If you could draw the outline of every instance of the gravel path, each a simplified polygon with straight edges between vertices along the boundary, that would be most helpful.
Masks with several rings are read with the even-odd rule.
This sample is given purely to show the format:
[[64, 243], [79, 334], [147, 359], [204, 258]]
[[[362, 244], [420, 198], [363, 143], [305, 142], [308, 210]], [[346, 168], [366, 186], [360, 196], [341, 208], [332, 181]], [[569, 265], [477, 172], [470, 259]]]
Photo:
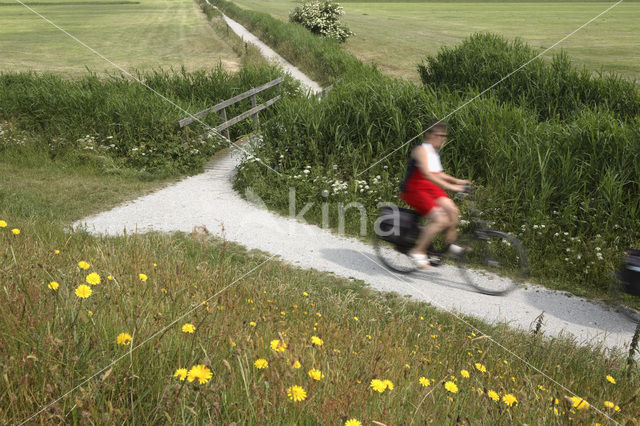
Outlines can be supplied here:
[[[213, 234], [241, 244], [250, 249], [257, 249], [277, 255], [283, 260], [301, 267], [331, 272], [343, 277], [361, 279], [375, 289], [383, 291], [394, 291], [429, 303], [444, 310], [472, 315], [490, 322], [506, 322], [515, 327], [527, 329], [541, 312], [545, 311], [543, 331], [550, 336], [573, 336], [578, 344], [591, 343], [602, 344], [608, 348], [627, 347], [636, 326], [619, 314], [579, 297], [569, 297], [563, 293], [551, 291], [531, 285], [502, 297], [494, 297], [478, 294], [465, 284], [455, 268], [444, 266], [410, 276], [394, 275], [379, 265], [372, 248], [358, 240], [333, 234], [316, 226], [306, 224], [270, 212], [258, 204], [248, 202], [232, 189], [231, 180], [241, 159], [241, 152], [229, 150], [220, 154], [208, 164], [204, 173], [183, 180], [175, 184], [106, 212], [79, 221], [73, 226], [84, 226], [90, 233], [118, 235], [124, 232], [173, 231], [191, 232], [196, 226], [204, 226]], [[236, 24], [231, 21], [230, 26], [235, 29]]]

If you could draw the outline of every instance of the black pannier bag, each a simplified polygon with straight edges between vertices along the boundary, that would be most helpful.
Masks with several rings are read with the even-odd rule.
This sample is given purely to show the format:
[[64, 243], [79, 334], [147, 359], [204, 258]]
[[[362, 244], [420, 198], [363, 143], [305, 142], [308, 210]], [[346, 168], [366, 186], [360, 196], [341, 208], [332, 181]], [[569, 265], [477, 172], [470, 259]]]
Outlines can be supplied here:
[[628, 249], [624, 258], [624, 264], [621, 271], [621, 278], [625, 286], [625, 292], [633, 295], [640, 296], [640, 249], [635, 249]]
[[420, 232], [419, 221], [420, 217], [418, 213], [410, 209], [401, 208], [383, 207], [380, 215], [376, 232], [381, 239], [391, 243], [395, 246], [396, 250], [406, 254], [415, 244]]

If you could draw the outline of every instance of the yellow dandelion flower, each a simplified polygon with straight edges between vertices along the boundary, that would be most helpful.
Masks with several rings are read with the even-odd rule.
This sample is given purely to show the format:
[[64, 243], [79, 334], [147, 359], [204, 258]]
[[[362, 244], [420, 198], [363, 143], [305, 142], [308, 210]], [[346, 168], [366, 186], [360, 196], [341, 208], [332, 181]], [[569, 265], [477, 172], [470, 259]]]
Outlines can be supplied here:
[[424, 377], [420, 377], [419, 379], [419, 383], [424, 387], [426, 387], [430, 386], [431, 383], [430, 380]]
[[120, 333], [117, 337], [116, 342], [117, 340], [117, 344], [122, 345], [128, 345], [130, 344], [132, 340], [132, 336], [128, 333]]
[[89, 310], [87, 312], [89, 316], [93, 316], [93, 311]]
[[48, 288], [55, 291], [59, 288], [59, 283], [54, 281], [53, 281], [48, 284]]
[[485, 371], [486, 373], [486, 367], [480, 363], [476, 363], [475, 366], [476, 369], [484, 373]]
[[613, 384], [616, 384], [616, 380], [610, 375], [607, 375], [606, 378], [606, 380]]
[[173, 377], [177, 377], [180, 379], [178, 380], [184, 381], [186, 378], [188, 374], [188, 372], [186, 368], [180, 368], [176, 370], [173, 376]]
[[92, 293], [92, 291], [90, 287], [86, 285], [82, 284], [75, 289], [75, 293], [77, 297], [82, 298], [88, 298]]
[[275, 339], [270, 342], [270, 345], [271, 349], [277, 352], [283, 352], [285, 351], [287, 347], [286, 343], [279, 340], [280, 339]]
[[264, 359], [260, 358], [261, 359], [257, 359], [254, 363], [254, 366], [259, 369], [266, 369], [268, 366], [268, 361]]
[[192, 367], [189, 371], [187, 375], [187, 379], [190, 383], [197, 379], [199, 384], [203, 384], [208, 382], [212, 376], [212, 371], [204, 365], [200, 364]]
[[503, 360], [503, 363], [506, 365], [508, 365], [508, 361], [507, 360]]
[[386, 379], [388, 380], [384, 380], [384, 384], [386, 385], [387, 389], [392, 390], [394, 389], [394, 385], [393, 384], [390, 380]]
[[303, 295], [306, 297], [310, 296], [309, 295], [306, 291], [302, 293], [304, 294]]
[[576, 396], [572, 396], [570, 398], [573, 407], [578, 409], [579, 410], [588, 409], [590, 405], [587, 401], [582, 398]]
[[249, 323], [250, 326], [255, 327], [257, 326], [256, 322], [252, 321]]
[[60, 254], [60, 250], [56, 249], [55, 251], [54, 249], [54, 254]]
[[138, 275], [139, 279], [143, 282], [147, 281], [148, 279], [147, 275], [146, 275], [142, 273], [141, 273], [139, 274]]
[[88, 262], [85, 261], [81, 261], [77, 263], [78, 267], [84, 270], [85, 270], [89, 269], [90, 265]]
[[542, 391], [547, 391], [547, 389], [542, 385], [538, 385], [538, 388]]
[[20, 229], [16, 228], [14, 228], [13, 230], [12, 228], [12, 233], [15, 235], [19, 235], [20, 233]]
[[500, 400], [500, 397], [498, 393], [492, 390], [490, 390], [487, 392], [487, 396], [493, 400], [497, 402]]
[[444, 386], [446, 390], [452, 393], [456, 393], [458, 392], [458, 388], [456, 384], [455, 383], [451, 381], [447, 381]]
[[609, 401], [605, 401], [604, 403], [605, 407], [610, 408], [614, 408], [615, 404], [613, 402]]
[[376, 379], [372, 379], [370, 385], [371, 388], [376, 391], [380, 393], [383, 393], [387, 387], [384, 381], [382, 380]]
[[323, 344], [323, 340], [316, 336], [312, 336], [311, 339], [312, 344], [318, 346], [322, 346]]
[[368, 334], [366, 336], [370, 341], [372, 338], [372, 336]]
[[298, 369], [302, 367], [301, 366], [300, 362], [296, 360], [293, 364], [292, 366], [294, 369]]
[[7, 222], [3, 220], [0, 220], [0, 228], [4, 228], [7, 227]]
[[86, 276], [86, 281], [88, 284], [95, 285], [100, 284], [101, 280], [100, 275], [94, 272]]
[[502, 398], [502, 400], [506, 405], [511, 406], [514, 404], [518, 405], [517, 404], [518, 402], [515, 396], [511, 394], [505, 394]]
[[323, 373], [321, 373], [321, 371], [316, 369], [312, 369], [308, 371], [308, 373], [309, 377], [314, 380], [319, 381], [325, 377]]
[[153, 267], [157, 267], [157, 264], [155, 263], [153, 263]]
[[424, 317], [422, 316], [420, 316], [420, 320], [423, 321], [424, 321]]
[[469, 378], [470, 376], [469, 372], [467, 370], [463, 369], [462, 371], [461, 369], [461, 376], [464, 378]]
[[362, 426], [362, 423], [358, 420], [354, 418], [350, 419], [345, 422], [345, 426]]
[[293, 385], [287, 389], [287, 394], [291, 401], [298, 402], [305, 400], [307, 396], [306, 392], [301, 386]]
[[111, 281], [114, 279], [112, 275], [108, 275], [107, 278], [110, 282]]
[[196, 329], [194, 325], [190, 323], [187, 323], [182, 326], [182, 330], [183, 332], [192, 334], [194, 333]]

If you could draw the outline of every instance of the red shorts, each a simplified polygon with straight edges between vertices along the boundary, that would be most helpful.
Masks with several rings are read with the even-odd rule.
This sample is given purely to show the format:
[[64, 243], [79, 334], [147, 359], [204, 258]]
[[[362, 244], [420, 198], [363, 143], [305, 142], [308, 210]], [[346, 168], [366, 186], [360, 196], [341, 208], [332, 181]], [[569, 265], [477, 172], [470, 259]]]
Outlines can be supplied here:
[[426, 216], [433, 208], [437, 206], [436, 199], [443, 197], [449, 198], [446, 192], [436, 184], [424, 178], [417, 169], [407, 182], [405, 190], [401, 195], [404, 201], [421, 215]]

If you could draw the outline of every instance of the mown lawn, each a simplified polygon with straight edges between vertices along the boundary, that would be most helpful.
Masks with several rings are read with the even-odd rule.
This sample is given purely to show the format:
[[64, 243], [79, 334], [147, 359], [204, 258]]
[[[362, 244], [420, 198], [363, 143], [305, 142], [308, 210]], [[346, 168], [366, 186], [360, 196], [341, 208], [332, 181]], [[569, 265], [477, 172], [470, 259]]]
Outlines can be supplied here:
[[[190, 70], [215, 67], [220, 61], [228, 70], [236, 70], [240, 64], [240, 58], [211, 27], [198, 5], [190, 0], [90, 1], [73, 0], [63, 2], [50, 1], [37, 2], [30, 7], [110, 60], [129, 71], [136, 69], [144, 70], [161, 67], [178, 69], [183, 66]], [[16, 2], [5, 2], [0, 5], [0, 49], [3, 59], [0, 68], [5, 71], [20, 71], [24, 70], [51, 71], [74, 75], [86, 73], [86, 67], [97, 72], [107, 71], [114, 72], [116, 68], [25, 7]]]
[[[473, 2], [469, 3], [451, 2], [344, 2], [343, 6], [346, 13], [342, 19], [356, 35], [346, 42], [345, 47], [363, 61], [377, 63], [382, 71], [390, 75], [420, 81], [416, 67], [425, 55], [434, 54], [443, 46], [456, 44], [473, 33], [487, 31], [503, 35], [508, 38], [520, 37], [533, 47], [543, 50], [573, 31], [610, 6], [611, 2]], [[640, 78], [640, 52], [637, 48], [637, 40], [640, 36], [640, 28], [636, 25], [640, 20], [640, 2], [623, 2], [549, 52], [549, 58], [558, 48], [565, 48], [576, 64], [582, 64], [595, 71], [616, 72], [633, 79]], [[236, 4], [244, 8], [268, 13], [275, 17], [286, 21], [291, 10], [296, 7], [297, 2], [290, 0], [236, 0]]]

